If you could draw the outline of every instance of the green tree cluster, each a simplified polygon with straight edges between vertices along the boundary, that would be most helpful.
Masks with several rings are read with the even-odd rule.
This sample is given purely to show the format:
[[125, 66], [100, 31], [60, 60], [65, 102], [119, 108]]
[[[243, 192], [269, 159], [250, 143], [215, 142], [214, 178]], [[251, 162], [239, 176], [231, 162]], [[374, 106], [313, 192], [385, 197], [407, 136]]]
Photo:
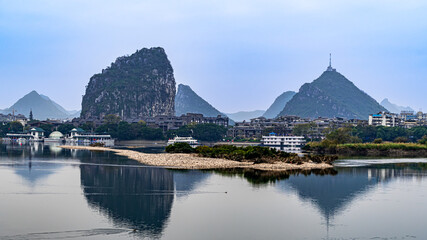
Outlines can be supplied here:
[[[357, 126], [352, 128], [352, 135], [360, 138], [364, 142], [373, 142], [375, 139], [380, 138], [384, 141], [395, 141], [396, 138], [401, 137], [407, 138], [407, 142], [416, 142], [422, 138], [427, 135], [427, 126], [419, 126], [407, 129], [400, 127], [368, 126]], [[404, 139], [399, 139], [402, 140]]]
[[7, 133], [15, 133], [22, 132], [24, 127], [21, 123], [17, 121], [13, 121], [5, 124], [0, 124], [0, 137], [5, 137]]
[[101, 133], [110, 134], [114, 138], [121, 140], [132, 140], [136, 139], [151, 140], [161, 140], [165, 138], [161, 129], [153, 128], [148, 127], [144, 122], [130, 123], [123, 121], [118, 122], [118, 123], [110, 121], [106, 121], [106, 122], [97, 128], [96, 129], [96, 133]]
[[210, 124], [197, 124], [187, 125], [183, 126], [176, 130], [171, 130], [166, 133], [167, 138], [173, 138], [174, 136], [187, 137], [191, 136], [198, 140], [203, 141], [218, 141], [223, 140], [225, 136], [227, 131], [227, 128], [223, 126], [218, 125], [209, 123]]

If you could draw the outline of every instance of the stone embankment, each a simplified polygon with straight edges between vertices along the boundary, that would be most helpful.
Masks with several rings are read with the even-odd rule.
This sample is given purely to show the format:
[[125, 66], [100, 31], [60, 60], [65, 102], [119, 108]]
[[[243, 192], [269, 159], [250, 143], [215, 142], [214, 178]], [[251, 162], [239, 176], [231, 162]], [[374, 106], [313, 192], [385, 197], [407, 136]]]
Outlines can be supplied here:
[[269, 163], [263, 163], [255, 164], [251, 162], [241, 162], [224, 159], [214, 158], [208, 158], [200, 157], [195, 154], [184, 154], [176, 153], [172, 154], [168, 153], [154, 154], [143, 153], [130, 150], [101, 147], [79, 146], [71, 146], [65, 145], [59, 147], [67, 149], [73, 149], [97, 151], [111, 151], [118, 155], [125, 156], [146, 165], [157, 166], [174, 169], [220, 169], [239, 168], [243, 168], [272, 171], [281, 171], [299, 169], [309, 170], [312, 169], [321, 169], [332, 168], [332, 165], [324, 163], [304, 163], [299, 165], [281, 162]]

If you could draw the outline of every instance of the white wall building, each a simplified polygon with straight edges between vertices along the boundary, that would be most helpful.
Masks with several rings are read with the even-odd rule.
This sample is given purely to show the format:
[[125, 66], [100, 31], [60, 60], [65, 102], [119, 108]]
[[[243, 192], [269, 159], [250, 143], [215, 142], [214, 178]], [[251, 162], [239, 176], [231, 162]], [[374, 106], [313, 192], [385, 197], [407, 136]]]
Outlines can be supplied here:
[[381, 112], [383, 113], [371, 114], [369, 116], [368, 124], [370, 125], [377, 126], [381, 126], [394, 127], [397, 125], [398, 121], [397, 122], [398, 119], [396, 114], [387, 113], [385, 112]]
[[270, 135], [268, 136], [263, 136], [261, 141], [263, 146], [273, 148], [277, 150], [283, 151], [291, 153], [301, 153], [302, 149], [301, 148], [305, 145], [305, 141], [303, 136], [278, 136], [274, 133], [270, 133]]

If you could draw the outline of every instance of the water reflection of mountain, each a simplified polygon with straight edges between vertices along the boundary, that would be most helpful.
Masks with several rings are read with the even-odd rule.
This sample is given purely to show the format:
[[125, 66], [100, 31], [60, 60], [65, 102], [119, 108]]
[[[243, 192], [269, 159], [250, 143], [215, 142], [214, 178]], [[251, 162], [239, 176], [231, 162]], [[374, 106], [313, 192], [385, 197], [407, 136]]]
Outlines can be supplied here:
[[12, 158], [17, 159], [30, 159], [34, 157], [42, 157], [59, 156], [59, 155], [63, 156], [63, 154], [66, 150], [59, 148], [60, 143], [51, 143], [31, 142], [33, 143], [21, 144], [16, 143], [4, 144], [0, 144], [0, 156]]
[[190, 193], [196, 188], [198, 184], [204, 181], [209, 175], [201, 171], [195, 170], [173, 170], [173, 175], [175, 184], [175, 188], [180, 194], [177, 195], [178, 197], [182, 195], [186, 195]]
[[174, 197], [174, 185], [172, 172], [160, 168], [126, 167], [97, 166], [81, 165], [81, 182], [86, 198], [90, 205], [97, 208], [103, 212], [117, 224], [121, 226], [133, 229], [137, 229], [139, 233], [155, 236], [159, 235], [162, 231], [170, 214]]
[[105, 214], [119, 226], [137, 230], [136, 234], [151, 238], [160, 236], [169, 218], [175, 194], [175, 189], [181, 191], [192, 191], [197, 183], [204, 179], [207, 175], [196, 171], [172, 171], [160, 168], [127, 166], [114, 167], [102, 165], [97, 166], [89, 165], [81, 165], [81, 183], [86, 199], [91, 206], [98, 209]]
[[288, 180], [279, 182], [278, 187], [286, 191], [291, 188], [297, 193], [300, 198], [312, 202], [320, 211], [327, 221], [343, 210], [353, 201], [357, 198], [365, 195], [368, 191], [376, 186], [380, 183], [388, 183], [393, 180], [399, 178], [422, 178], [427, 176], [427, 164], [423, 163], [416, 163], [412, 164], [401, 164], [375, 165], [367, 167], [351, 168], [337, 168], [338, 173], [336, 176], [326, 175], [322, 176], [316, 175], [311, 175], [304, 177], [290, 177]]
[[4, 161], [0, 162], [1, 166], [7, 166], [13, 169], [15, 173], [26, 181], [30, 186], [34, 186], [37, 182], [53, 173], [63, 165], [55, 163], [49, 163], [47, 160], [52, 156], [56, 156], [61, 153], [62, 149], [57, 147], [57, 145], [44, 145], [41, 143], [32, 143], [30, 144], [0, 144], [0, 156]]
[[260, 170], [245, 168], [236, 168], [232, 169], [226, 169], [206, 170], [203, 171], [207, 172], [214, 172], [221, 175], [226, 176], [238, 176], [244, 178], [249, 182], [255, 186], [261, 186], [266, 184], [273, 183], [283, 180], [288, 179], [292, 176], [296, 176], [301, 175], [305, 176], [314, 175], [321, 175], [319, 176], [328, 175], [336, 175], [337, 171], [331, 168], [327, 169], [310, 169], [312, 170], [297, 169], [282, 171], [270, 171]]

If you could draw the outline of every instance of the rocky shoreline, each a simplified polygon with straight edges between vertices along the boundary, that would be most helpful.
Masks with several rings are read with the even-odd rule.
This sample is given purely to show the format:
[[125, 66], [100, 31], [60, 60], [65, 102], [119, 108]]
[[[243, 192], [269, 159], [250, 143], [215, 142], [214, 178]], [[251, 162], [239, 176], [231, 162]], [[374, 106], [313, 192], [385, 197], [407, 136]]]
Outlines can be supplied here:
[[332, 168], [332, 165], [324, 163], [304, 163], [300, 165], [280, 162], [270, 163], [263, 163], [255, 164], [252, 162], [241, 162], [217, 158], [208, 158], [200, 157], [195, 154], [185, 154], [177, 153], [171, 154], [169, 153], [153, 154], [144, 153], [131, 150], [108, 148], [104, 147], [74, 146], [64, 145], [60, 148], [69, 149], [87, 150], [96, 151], [111, 151], [118, 155], [127, 157], [146, 165], [163, 167], [173, 169], [220, 169], [241, 168], [271, 171], [281, 171], [299, 169], [303, 170]]

